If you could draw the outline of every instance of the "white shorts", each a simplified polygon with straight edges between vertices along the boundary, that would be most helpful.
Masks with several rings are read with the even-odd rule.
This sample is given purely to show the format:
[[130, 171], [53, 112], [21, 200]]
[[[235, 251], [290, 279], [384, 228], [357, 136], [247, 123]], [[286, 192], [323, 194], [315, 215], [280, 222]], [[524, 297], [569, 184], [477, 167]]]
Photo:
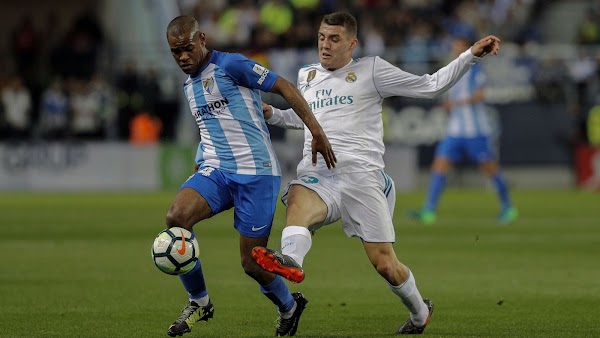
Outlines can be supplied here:
[[342, 174], [330, 176], [324, 176], [314, 173], [303, 175], [289, 183], [284, 190], [281, 201], [287, 206], [287, 196], [291, 185], [301, 185], [316, 192], [328, 207], [327, 215], [324, 221], [309, 228], [313, 232], [321, 227], [335, 222], [340, 219], [342, 220], [342, 229], [348, 237], [358, 237], [367, 242], [374, 242], [391, 243], [395, 242], [395, 233], [392, 221], [395, 203], [395, 186], [393, 180], [381, 170]]

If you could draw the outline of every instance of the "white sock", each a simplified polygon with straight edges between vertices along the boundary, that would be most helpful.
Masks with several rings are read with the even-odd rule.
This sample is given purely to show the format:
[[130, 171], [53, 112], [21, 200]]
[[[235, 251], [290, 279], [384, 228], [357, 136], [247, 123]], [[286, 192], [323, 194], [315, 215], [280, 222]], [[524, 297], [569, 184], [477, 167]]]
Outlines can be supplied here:
[[291, 318], [293, 314], [297, 307], [297, 302], [294, 302], [294, 304], [292, 308], [288, 311], [283, 313], [278, 310], [279, 314], [283, 319], [287, 319]]
[[410, 312], [410, 317], [413, 323], [419, 327], [425, 324], [429, 313], [427, 306], [424, 302], [416, 286], [416, 283], [413, 274], [409, 270], [409, 276], [404, 283], [398, 286], [394, 286], [388, 283], [390, 288], [400, 299]]
[[200, 298], [195, 299], [191, 298], [190, 299], [190, 300], [195, 302], [202, 307], [203, 307], [209, 304], [209, 296], [207, 295]]
[[301, 266], [306, 255], [311, 247], [312, 241], [310, 232], [307, 228], [300, 226], [287, 226], [282, 230], [281, 249], [282, 254], [292, 257]]

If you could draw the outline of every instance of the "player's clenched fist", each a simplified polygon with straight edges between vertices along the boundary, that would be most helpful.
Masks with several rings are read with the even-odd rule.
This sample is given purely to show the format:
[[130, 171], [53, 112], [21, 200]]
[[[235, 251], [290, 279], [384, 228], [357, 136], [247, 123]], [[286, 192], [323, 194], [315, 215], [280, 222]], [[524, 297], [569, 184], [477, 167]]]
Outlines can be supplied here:
[[478, 57], [483, 57], [488, 54], [498, 55], [497, 54], [499, 50], [501, 40], [497, 37], [493, 35], [488, 36], [483, 38], [475, 43], [471, 48], [472, 54]]

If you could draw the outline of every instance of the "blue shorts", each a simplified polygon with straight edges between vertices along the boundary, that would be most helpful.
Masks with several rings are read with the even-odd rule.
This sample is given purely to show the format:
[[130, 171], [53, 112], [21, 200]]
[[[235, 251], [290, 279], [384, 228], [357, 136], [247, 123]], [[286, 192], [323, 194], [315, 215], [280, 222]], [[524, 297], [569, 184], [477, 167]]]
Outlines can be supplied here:
[[469, 138], [457, 137], [445, 137], [438, 146], [436, 150], [435, 156], [448, 158], [452, 163], [456, 163], [462, 160], [465, 156], [472, 161], [479, 163], [496, 159], [489, 143], [489, 137], [485, 136], [480, 136]]
[[269, 236], [276, 207], [282, 177], [263, 175], [245, 175], [228, 173], [212, 168], [206, 167], [200, 169], [182, 184], [181, 188], [191, 188], [198, 192], [208, 203], [214, 215], [234, 207], [234, 228], [242, 235], [249, 237], [257, 238]]

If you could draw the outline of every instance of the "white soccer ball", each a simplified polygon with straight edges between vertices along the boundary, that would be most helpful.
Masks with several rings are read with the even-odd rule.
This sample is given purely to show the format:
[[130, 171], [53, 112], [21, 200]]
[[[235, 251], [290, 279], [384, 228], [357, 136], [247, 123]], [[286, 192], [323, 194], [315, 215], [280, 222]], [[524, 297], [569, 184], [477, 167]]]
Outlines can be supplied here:
[[164, 230], [159, 233], [155, 239], [152, 248], [152, 254], [155, 265], [163, 272], [172, 275], [179, 275], [187, 273], [194, 268], [198, 261], [199, 257], [199, 248], [197, 240], [193, 233], [181, 227], [173, 227]]

